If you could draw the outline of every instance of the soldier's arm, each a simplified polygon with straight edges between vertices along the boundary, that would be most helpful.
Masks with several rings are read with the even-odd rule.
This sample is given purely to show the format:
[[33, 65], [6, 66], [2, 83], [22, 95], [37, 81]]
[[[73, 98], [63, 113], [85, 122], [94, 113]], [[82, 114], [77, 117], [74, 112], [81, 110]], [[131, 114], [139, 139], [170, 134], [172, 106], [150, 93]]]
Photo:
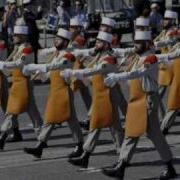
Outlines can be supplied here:
[[91, 53], [95, 52], [94, 51], [94, 48], [89, 48], [91, 49], [76, 49], [73, 51], [71, 52], [75, 55], [74, 56], [78, 57], [81, 56], [86, 56], [87, 57], [91, 55]]
[[54, 47], [50, 47], [52, 48], [46, 48], [38, 51], [38, 58], [40, 62], [46, 62], [47, 58], [47, 56], [51, 54], [56, 51], [56, 48]]
[[66, 69], [67, 68], [72, 69], [73, 65], [73, 63], [65, 59], [66, 60], [64, 60], [60, 62], [56, 62], [47, 64], [46, 67], [47, 65], [47, 71], [55, 70], [59, 69], [60, 70]]
[[150, 67], [146, 68], [148, 67], [144, 67], [137, 69], [139, 70], [135, 70], [130, 72], [124, 72], [117, 74], [119, 77], [118, 76], [119, 80], [127, 80], [139, 78], [146, 75], [151, 72], [153, 71], [154, 67], [154, 65], [150, 65]]
[[177, 41], [176, 39], [170, 39], [166, 40], [154, 42], [155, 48], [156, 50], [160, 50], [159, 49], [164, 47], [171, 46], [175, 45]]
[[98, 74], [106, 75], [106, 74], [114, 72], [118, 72], [117, 67], [115, 65], [104, 62], [105, 63], [102, 63], [97, 66], [93, 68], [85, 69], [84, 72], [84, 77], [91, 76]]
[[162, 54], [156, 55], [158, 59], [158, 63], [164, 63], [162, 62], [168, 63], [170, 61], [174, 60], [179, 57], [180, 57], [180, 51], [178, 48], [176, 51], [166, 54]]
[[135, 49], [134, 47], [132, 48], [113, 48], [113, 54], [117, 57], [124, 57], [124, 56], [129, 54], [134, 53]]

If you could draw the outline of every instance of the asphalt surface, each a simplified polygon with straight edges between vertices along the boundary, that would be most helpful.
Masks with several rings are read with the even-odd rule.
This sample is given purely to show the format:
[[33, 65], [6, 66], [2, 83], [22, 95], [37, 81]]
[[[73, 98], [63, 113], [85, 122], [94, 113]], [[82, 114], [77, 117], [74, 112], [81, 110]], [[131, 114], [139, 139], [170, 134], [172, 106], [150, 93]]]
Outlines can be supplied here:
[[[115, 150], [111, 135], [108, 129], [104, 129], [101, 134], [98, 144], [90, 160], [88, 169], [81, 169], [72, 165], [67, 162], [67, 156], [73, 149], [74, 145], [69, 128], [67, 127], [66, 123], [54, 130], [51, 138], [48, 142], [49, 148], [45, 149], [43, 153], [42, 159], [37, 159], [23, 152], [23, 147], [31, 147], [35, 145], [37, 141], [34, 133], [30, 125], [31, 122], [27, 114], [24, 114], [19, 117], [20, 127], [22, 131], [24, 140], [23, 142], [13, 143], [6, 143], [4, 151], [0, 152], [0, 180], [78, 180], [85, 179], [87, 180], [112, 179], [105, 176], [101, 173], [101, 168], [108, 166], [115, 162], [118, 157]], [[132, 160], [131, 165], [127, 170], [125, 176], [125, 180], [150, 180], [157, 179], [158, 176], [163, 167], [159, 155], [150, 141], [145, 136], [141, 138], [137, 147], [137, 151]], [[178, 116], [176, 122], [172, 128], [169, 135], [167, 137], [168, 142], [174, 155], [174, 163], [177, 171], [180, 175], [180, 119]], [[35, 91], [38, 107], [42, 115], [43, 116], [49, 85], [35, 85]], [[78, 93], [75, 96], [75, 103], [79, 120], [86, 118], [86, 111], [82, 101]], [[123, 86], [123, 90], [127, 98], [127, 86]], [[86, 139], [87, 131], [83, 131], [84, 135]], [[180, 179], [180, 177], [176, 179]]]

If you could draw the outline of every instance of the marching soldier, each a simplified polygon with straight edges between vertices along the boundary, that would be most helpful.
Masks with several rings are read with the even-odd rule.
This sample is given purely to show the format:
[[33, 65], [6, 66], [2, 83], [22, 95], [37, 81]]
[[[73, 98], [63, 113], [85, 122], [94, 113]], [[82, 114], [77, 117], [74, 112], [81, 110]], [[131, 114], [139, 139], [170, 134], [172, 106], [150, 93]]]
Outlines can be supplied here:
[[[70, 30], [72, 33], [72, 38], [68, 46], [70, 48], [75, 49], [73, 48], [80, 49], [84, 48], [86, 44], [86, 40], [83, 34], [82, 29], [83, 28], [82, 24], [79, 20], [78, 18], [74, 18], [70, 20]], [[87, 110], [89, 110], [92, 102], [92, 100], [89, 89], [82, 81], [78, 80], [75, 78], [73, 78], [71, 83], [71, 87], [74, 92], [78, 90], [79, 90], [81, 96], [85, 105]], [[84, 64], [82, 60], [80, 59], [84, 57], [78, 57], [77, 56], [76, 61], [74, 64], [74, 69], [82, 69], [84, 68]], [[80, 120], [80, 125], [84, 124], [81, 121]], [[89, 129], [89, 124], [88, 127]]]
[[[163, 98], [167, 88], [170, 84], [172, 80], [172, 74], [173, 76], [172, 68], [171, 64], [168, 65], [163, 63], [163, 64], [160, 65], [159, 69], [159, 77], [158, 82], [160, 87], [159, 88], [159, 94], [161, 98]], [[155, 38], [154, 42], [156, 43], [164, 40], [169, 39], [169, 37], [168, 35], [170, 31], [176, 29], [175, 24], [177, 17], [177, 13], [173, 11], [167, 9], [164, 15], [164, 29], [159, 36]], [[161, 48], [161, 53], [168, 53], [169, 50], [168, 47], [165, 47]], [[164, 111], [163, 109], [162, 112]], [[162, 110], [162, 107], [161, 108]]]
[[98, 53], [95, 58], [91, 63], [92, 68], [88, 68], [81, 70], [66, 70], [61, 74], [65, 77], [74, 76], [81, 80], [84, 77], [92, 76], [92, 87], [93, 91], [92, 98], [93, 96], [92, 107], [90, 125], [90, 130], [87, 138], [84, 144], [83, 149], [84, 151], [82, 155], [76, 158], [70, 158], [69, 161], [71, 163], [78, 166], [86, 167], [88, 166], [89, 158], [94, 149], [102, 128], [110, 127], [111, 130], [114, 135], [114, 139], [117, 147], [117, 151], [119, 151], [122, 141], [123, 137], [123, 133], [120, 121], [119, 122], [118, 108], [117, 110], [118, 104], [116, 97], [116, 94], [119, 92], [117, 87], [111, 88], [106, 87], [103, 82], [106, 75], [108, 73], [117, 71], [116, 66], [116, 58], [110, 54], [111, 49], [112, 35], [108, 33], [100, 31], [97, 37], [95, 49]]
[[66, 49], [71, 38], [71, 32], [64, 29], [59, 29], [54, 43], [56, 48], [56, 49], [50, 59], [48, 64], [30, 65], [24, 68], [25, 73], [37, 71], [43, 73], [50, 71], [50, 79], [51, 81], [50, 90], [46, 107], [45, 114], [45, 124], [42, 129], [38, 138], [38, 142], [35, 148], [26, 148], [23, 150], [27, 153], [39, 158], [42, 156], [43, 149], [46, 147], [46, 143], [48, 140], [55, 125], [60, 123], [67, 122], [72, 132], [74, 140], [77, 144], [74, 151], [68, 157], [73, 157], [80, 156], [83, 151], [82, 147], [83, 143], [83, 137], [81, 129], [78, 122], [75, 110], [73, 93], [71, 89], [69, 80], [60, 76], [60, 71], [67, 68], [72, 68], [75, 60], [74, 56], [66, 50]]
[[[27, 44], [28, 31], [28, 27], [23, 24], [19, 24], [15, 26], [13, 39], [15, 46], [16, 46], [12, 56], [10, 57], [12, 61], [10, 62], [5, 62], [1, 63], [1, 69], [12, 69], [12, 84], [9, 95], [5, 119], [1, 127], [0, 145], [0, 149], [3, 149], [8, 135], [12, 130], [14, 131], [18, 140], [22, 140], [22, 137], [18, 127], [17, 119], [18, 115], [26, 111], [32, 120], [34, 127], [35, 133], [39, 133], [38, 132], [42, 125], [42, 120], [39, 112], [36, 105], [35, 100], [33, 93], [33, 87], [32, 82], [31, 82], [29, 77], [23, 75], [22, 71], [22, 67], [24, 63], [32, 63], [32, 57], [31, 55], [33, 51], [31, 46], [28, 42]], [[18, 23], [20, 22], [19, 20]]]
[[[173, 60], [172, 67], [173, 75], [171, 83], [169, 89], [170, 87], [168, 94], [167, 111], [161, 125], [161, 128], [164, 135], [168, 134], [169, 129], [170, 129], [173, 124], [175, 120], [177, 115], [178, 115], [180, 107], [180, 94], [179, 90], [180, 86], [180, 70], [179, 72], [180, 67], [180, 63], [179, 58], [174, 61]], [[175, 50], [180, 48], [180, 43], [177, 43], [172, 49], [171, 51]]]
[[120, 153], [119, 159], [115, 166], [109, 168], [105, 168], [103, 171], [104, 174], [108, 176], [122, 178], [123, 180], [125, 170], [127, 166], [127, 164], [131, 159], [135, 150], [138, 141], [140, 136], [146, 132], [148, 137], [151, 139], [161, 156], [165, 165], [165, 169], [160, 176], [160, 179], [167, 179], [176, 177], [176, 173], [174, 168], [172, 164], [172, 154], [168, 145], [160, 129], [158, 118], [158, 86], [157, 82], [158, 72], [158, 67], [157, 58], [154, 54], [154, 52], [151, 48], [151, 31], [135, 31], [135, 42], [136, 54], [127, 68], [127, 72], [125, 72], [118, 74], [110, 74], [105, 80], [105, 84], [111, 87], [115, 84], [120, 80], [130, 80], [130, 101], [129, 99], [127, 114], [126, 119], [125, 136]]
[[[116, 22], [112, 19], [111, 18], [103, 17], [101, 23], [100, 27], [100, 31], [110, 33], [112, 33], [114, 27]], [[119, 86], [118, 84], [117, 89], [119, 89], [119, 93], [116, 94], [116, 97], [119, 102], [119, 106], [123, 116], [125, 117], [127, 108], [127, 103], [125, 98], [122, 92], [120, 85]], [[115, 56], [119, 57], [124, 56], [124, 55], [132, 52], [134, 50], [131, 48], [124, 49], [120, 48], [114, 48], [108, 51], [112, 54], [113, 52]], [[86, 56], [90, 56], [97, 53], [95, 49], [93, 48], [85, 50], [75, 50], [74, 54], [77, 56], [79, 55]], [[89, 123], [91, 111], [92, 110], [91, 108], [88, 114], [88, 118], [81, 123], [84, 128], [88, 129], [89, 127]], [[112, 44], [115, 39], [115, 38], [113, 34], [113, 39], [111, 44], [111, 48], [112, 46]], [[117, 44], [116, 45], [114, 44], [113, 46], [116, 46]], [[123, 120], [123, 117], [122, 118]]]

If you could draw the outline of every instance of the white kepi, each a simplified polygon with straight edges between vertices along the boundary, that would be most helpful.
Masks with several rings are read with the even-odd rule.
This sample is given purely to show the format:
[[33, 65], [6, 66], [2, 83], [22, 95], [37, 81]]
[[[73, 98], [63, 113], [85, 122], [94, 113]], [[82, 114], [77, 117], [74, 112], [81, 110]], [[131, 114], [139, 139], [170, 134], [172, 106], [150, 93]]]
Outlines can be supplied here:
[[148, 40], [148, 41], [152, 39], [151, 32], [152, 31], [136, 31], [135, 34], [134, 40], [138, 41], [139, 40], [144, 40], [142, 41], [146, 40], [144, 41]]
[[135, 25], [138, 26], [149, 27], [150, 22], [149, 18], [140, 17], [136, 19]]
[[113, 35], [109, 33], [100, 31], [98, 34], [97, 39], [100, 40], [110, 43], [112, 43]]
[[113, 19], [106, 17], [102, 17], [102, 18], [101, 24], [104, 25], [109, 26], [113, 28], [115, 27], [116, 21]]
[[65, 39], [70, 40], [72, 36], [72, 33], [69, 31], [62, 28], [60, 28], [57, 33], [57, 36], [61, 37]]

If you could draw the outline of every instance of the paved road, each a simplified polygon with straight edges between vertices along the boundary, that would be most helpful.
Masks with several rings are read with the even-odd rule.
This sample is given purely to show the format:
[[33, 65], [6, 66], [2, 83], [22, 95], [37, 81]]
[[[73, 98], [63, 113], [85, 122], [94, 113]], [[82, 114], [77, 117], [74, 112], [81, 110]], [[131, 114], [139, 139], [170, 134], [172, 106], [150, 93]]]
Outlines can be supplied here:
[[[29, 125], [30, 121], [28, 115], [24, 114], [19, 117], [20, 126], [23, 133], [24, 141], [19, 143], [7, 143], [3, 152], [0, 152], [0, 180], [79, 180], [83, 179], [90, 180], [97, 180], [101, 179], [106, 180], [111, 179], [101, 174], [101, 168], [112, 164], [116, 160], [118, 156], [115, 151], [111, 136], [108, 129], [103, 130], [97, 147], [90, 160], [89, 168], [85, 170], [71, 165], [67, 162], [67, 154], [73, 150], [74, 144], [69, 130], [66, 124], [61, 127], [56, 129], [53, 133], [51, 140], [48, 142], [49, 148], [45, 150], [41, 160], [38, 160], [29, 155], [23, 153], [22, 149], [26, 146], [30, 147], [36, 144], [36, 139], [34, 133]], [[133, 158], [131, 165], [126, 171], [125, 180], [152, 180], [157, 178], [162, 168], [163, 167], [158, 154], [151, 142], [146, 137], [142, 137], [138, 145], [137, 152]], [[170, 145], [174, 155], [174, 162], [178, 173], [180, 174], [180, 118], [177, 118], [176, 124], [172, 127], [171, 133], [167, 137], [168, 142]], [[37, 85], [35, 88], [37, 103], [42, 115], [43, 113], [48, 91], [48, 85]], [[75, 102], [79, 119], [82, 119], [86, 117], [86, 111], [78, 94], [76, 94]], [[85, 139], [88, 132], [84, 131]], [[125, 87], [124, 91], [127, 96], [127, 90]], [[176, 179], [180, 179], [180, 177]]]

